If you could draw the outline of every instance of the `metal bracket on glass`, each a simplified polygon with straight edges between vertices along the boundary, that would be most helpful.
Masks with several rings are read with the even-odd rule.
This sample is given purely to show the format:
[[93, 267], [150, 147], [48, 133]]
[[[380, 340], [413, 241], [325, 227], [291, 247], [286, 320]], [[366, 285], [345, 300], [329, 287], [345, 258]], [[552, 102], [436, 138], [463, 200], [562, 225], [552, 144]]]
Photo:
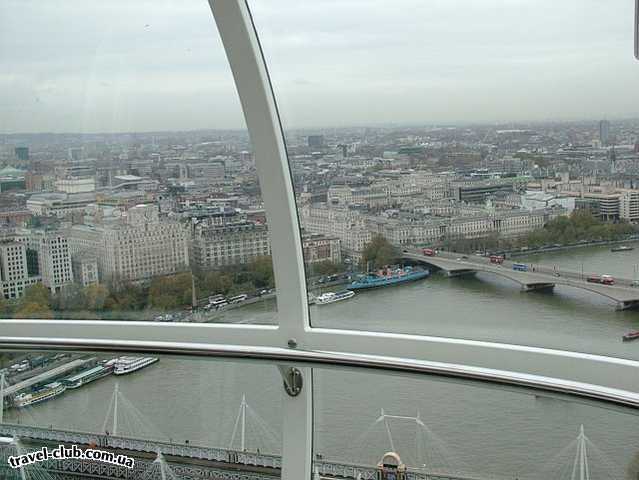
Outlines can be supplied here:
[[303, 384], [303, 377], [301, 371], [296, 368], [292, 367], [278, 366], [281, 376], [282, 374], [284, 388], [287, 394], [292, 397], [298, 396], [302, 390]]

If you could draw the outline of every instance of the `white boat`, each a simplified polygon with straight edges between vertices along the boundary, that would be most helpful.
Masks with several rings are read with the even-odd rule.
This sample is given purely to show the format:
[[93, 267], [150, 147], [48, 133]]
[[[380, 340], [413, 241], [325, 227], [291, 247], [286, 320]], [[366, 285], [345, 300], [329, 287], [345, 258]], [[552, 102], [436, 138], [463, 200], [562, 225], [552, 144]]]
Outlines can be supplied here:
[[66, 386], [57, 381], [44, 386], [43, 388], [35, 392], [19, 394], [15, 396], [13, 401], [16, 408], [21, 408], [45, 401], [55, 397], [61, 394], [66, 390]]
[[61, 380], [66, 387], [71, 389], [78, 388], [88, 383], [108, 375], [113, 371], [112, 367], [107, 367], [100, 365], [97, 366]]
[[116, 375], [121, 375], [131, 373], [138, 370], [157, 362], [160, 359], [157, 357], [142, 357], [124, 356], [118, 358], [115, 363], [115, 367], [113, 373]]
[[315, 298], [315, 303], [319, 305], [328, 304], [344, 300], [351, 298], [355, 295], [355, 292], [348, 290], [344, 290], [339, 292], [328, 292], [320, 295]]

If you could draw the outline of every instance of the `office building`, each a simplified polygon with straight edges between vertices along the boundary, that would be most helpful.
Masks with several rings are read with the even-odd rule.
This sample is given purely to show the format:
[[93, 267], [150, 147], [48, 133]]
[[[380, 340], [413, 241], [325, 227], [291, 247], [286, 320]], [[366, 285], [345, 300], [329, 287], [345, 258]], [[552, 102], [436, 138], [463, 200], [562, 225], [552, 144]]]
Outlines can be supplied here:
[[28, 161], [29, 159], [29, 148], [27, 147], [15, 147], [14, 151], [16, 159], [19, 160], [24, 161]]
[[25, 243], [18, 242], [8, 238], [0, 241], [0, 287], [2, 295], [6, 299], [16, 299], [21, 297], [28, 286], [32, 285], [38, 281], [39, 277], [29, 275], [27, 264], [27, 247]]
[[313, 264], [328, 261], [336, 264], [341, 262], [341, 254], [340, 239], [336, 237], [319, 234], [307, 234], [302, 236], [302, 246], [305, 264]]
[[213, 183], [220, 183], [224, 182], [225, 174], [225, 164], [221, 161], [211, 161], [211, 162], [187, 164], [188, 177], [198, 183], [210, 184]]
[[192, 251], [193, 264], [200, 268], [211, 268], [249, 263], [257, 257], [270, 255], [270, 245], [267, 225], [263, 223], [239, 220], [235, 221], [214, 222], [206, 221], [197, 225], [193, 228]]
[[98, 261], [95, 253], [88, 251], [72, 255], [72, 265], [74, 277], [76, 282], [85, 287], [99, 282], [99, 276]]
[[187, 229], [179, 222], [159, 219], [157, 205], [139, 205], [128, 210], [123, 220], [99, 227], [100, 233], [98, 249], [98, 260], [101, 278], [105, 280], [132, 281], [146, 281], [156, 276], [173, 274], [186, 270], [189, 265]]
[[626, 189], [620, 191], [619, 218], [626, 221], [635, 222], [639, 221], [639, 190], [634, 190]]
[[324, 135], [309, 135], [307, 140], [308, 142], [308, 147], [313, 148], [320, 148], [324, 146]]
[[61, 287], [73, 282], [73, 274], [70, 251], [67, 238], [56, 231], [40, 230], [32, 230], [28, 232], [28, 245], [30, 249], [34, 251], [37, 256], [37, 262], [38, 272], [41, 278], [42, 283], [53, 293], [59, 292]]
[[610, 137], [610, 122], [606, 120], [601, 120], [599, 123], [599, 139], [603, 147], [609, 145]]

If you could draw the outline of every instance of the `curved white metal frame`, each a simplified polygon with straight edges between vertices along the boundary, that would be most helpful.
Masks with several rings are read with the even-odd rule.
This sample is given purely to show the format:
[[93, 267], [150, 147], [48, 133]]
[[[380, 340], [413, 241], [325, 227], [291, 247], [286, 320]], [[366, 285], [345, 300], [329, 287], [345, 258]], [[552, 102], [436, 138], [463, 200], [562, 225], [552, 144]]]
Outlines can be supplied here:
[[[9, 345], [98, 345], [102, 343], [126, 349], [154, 345], [157, 349], [205, 344], [210, 348], [249, 350], [294, 348], [299, 352], [316, 352], [325, 355], [347, 353], [363, 361], [395, 363], [409, 362], [424, 366], [435, 363], [450, 369], [477, 368], [503, 372], [511, 377], [525, 379], [532, 384], [541, 383], [541, 379], [552, 379], [557, 384], [589, 386], [591, 395], [604, 397], [612, 391], [633, 400], [639, 392], [639, 362], [597, 355], [478, 341], [390, 333], [314, 328], [310, 326], [298, 219], [283, 135], [268, 73], [246, 0], [209, 0], [235, 80], [252, 142], [271, 235], [275, 278], [278, 289], [278, 326], [264, 326], [228, 324], [165, 324], [137, 322], [2, 320], [0, 332], [0, 344]], [[284, 410], [283, 479], [311, 478], [312, 425], [312, 369], [302, 366], [305, 387], [299, 397], [289, 397], [283, 393]]]

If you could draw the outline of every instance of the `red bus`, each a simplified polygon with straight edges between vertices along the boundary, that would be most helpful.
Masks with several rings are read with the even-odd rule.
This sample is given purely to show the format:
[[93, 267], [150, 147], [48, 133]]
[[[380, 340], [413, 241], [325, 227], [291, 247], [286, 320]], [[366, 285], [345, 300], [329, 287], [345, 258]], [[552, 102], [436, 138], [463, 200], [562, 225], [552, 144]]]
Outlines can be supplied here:
[[422, 251], [424, 256], [434, 256], [436, 255], [436, 251], [432, 249], [428, 248], [424, 248]]
[[497, 264], [501, 264], [504, 262], [504, 258], [503, 256], [495, 255], [491, 255], [489, 258], [490, 263]]

